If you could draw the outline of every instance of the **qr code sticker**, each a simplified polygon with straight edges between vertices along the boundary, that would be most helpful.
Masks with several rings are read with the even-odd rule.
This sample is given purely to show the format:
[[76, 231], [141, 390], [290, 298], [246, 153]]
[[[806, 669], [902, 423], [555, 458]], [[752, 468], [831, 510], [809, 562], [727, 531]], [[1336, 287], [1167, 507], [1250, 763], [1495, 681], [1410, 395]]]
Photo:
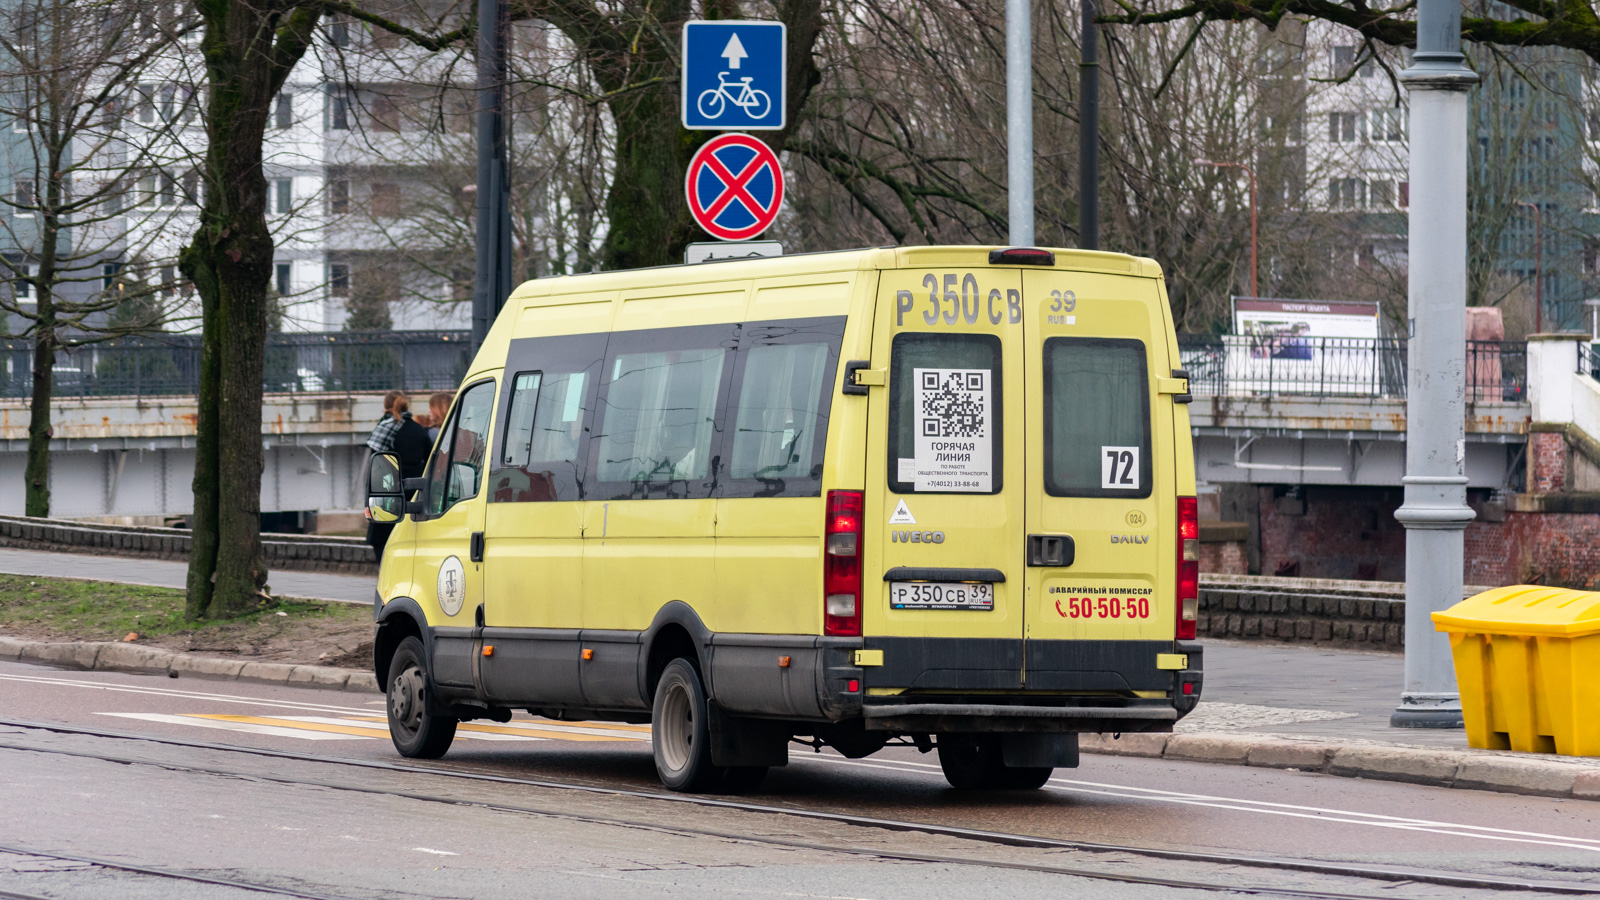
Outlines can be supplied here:
[[924, 372], [921, 402], [922, 432], [923, 437], [975, 438], [984, 436], [986, 424], [985, 372], [979, 371], [946, 371], [940, 372]]

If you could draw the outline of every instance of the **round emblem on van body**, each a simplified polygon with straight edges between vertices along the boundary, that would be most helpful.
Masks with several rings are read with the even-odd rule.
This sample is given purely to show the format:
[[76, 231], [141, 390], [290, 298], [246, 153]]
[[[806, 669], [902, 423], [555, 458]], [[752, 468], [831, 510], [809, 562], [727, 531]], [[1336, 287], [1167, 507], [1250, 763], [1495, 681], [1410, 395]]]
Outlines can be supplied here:
[[1144, 512], [1140, 510], [1133, 510], [1126, 514], [1125, 521], [1131, 527], [1142, 527], [1146, 522], [1146, 516]]
[[458, 557], [450, 556], [441, 564], [437, 578], [436, 593], [441, 610], [448, 616], [455, 616], [462, 610], [465, 600], [465, 583], [464, 568]]

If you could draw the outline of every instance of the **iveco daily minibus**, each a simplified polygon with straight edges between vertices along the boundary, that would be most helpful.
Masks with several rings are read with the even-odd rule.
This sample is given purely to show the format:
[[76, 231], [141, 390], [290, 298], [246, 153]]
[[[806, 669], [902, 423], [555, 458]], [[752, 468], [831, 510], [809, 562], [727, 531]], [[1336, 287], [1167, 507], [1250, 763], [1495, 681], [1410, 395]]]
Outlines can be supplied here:
[[462, 719], [507, 720], [516, 709], [551, 718], [649, 723], [660, 780], [677, 791], [735, 791], [754, 787], [796, 739], [857, 759], [896, 741], [936, 752], [949, 782], [959, 788], [1038, 788], [1056, 767], [1076, 765], [1079, 733], [1166, 731], [1200, 699], [1202, 650], [1193, 642], [1197, 601], [1197, 527], [1187, 388], [1159, 267], [1149, 259], [1084, 251], [950, 246], [860, 250], [551, 278], [525, 283], [509, 298], [460, 387], [423, 477], [400, 482], [392, 457], [378, 457], [369, 476], [373, 516], [397, 522], [381, 562], [374, 669], [385, 690], [393, 742], [406, 757], [443, 755]]

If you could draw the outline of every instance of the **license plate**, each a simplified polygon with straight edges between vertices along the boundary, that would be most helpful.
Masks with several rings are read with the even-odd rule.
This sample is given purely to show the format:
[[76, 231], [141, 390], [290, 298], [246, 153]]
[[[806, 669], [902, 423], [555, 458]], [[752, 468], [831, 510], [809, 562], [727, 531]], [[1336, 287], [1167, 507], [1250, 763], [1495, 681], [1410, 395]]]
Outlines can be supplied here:
[[993, 585], [989, 583], [935, 583], [891, 582], [890, 587], [891, 609], [955, 609], [992, 610], [994, 600]]

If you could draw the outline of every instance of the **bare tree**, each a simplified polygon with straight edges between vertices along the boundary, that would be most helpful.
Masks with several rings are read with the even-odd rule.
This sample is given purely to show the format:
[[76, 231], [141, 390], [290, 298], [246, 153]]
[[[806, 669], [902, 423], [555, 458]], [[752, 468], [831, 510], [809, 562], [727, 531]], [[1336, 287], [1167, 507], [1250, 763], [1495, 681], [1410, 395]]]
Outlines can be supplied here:
[[172, 5], [120, 6], [64, 0], [20, 0], [4, 12], [9, 28], [0, 40], [4, 77], [0, 91], [0, 119], [13, 125], [6, 160], [13, 179], [0, 199], [0, 229], [11, 249], [0, 261], [9, 290], [0, 292], [0, 308], [23, 327], [6, 335], [31, 339], [33, 346], [28, 456], [25, 471], [26, 514], [45, 517], [50, 511], [50, 448], [54, 369], [58, 353], [127, 334], [157, 329], [172, 315], [176, 290], [175, 247], [163, 246], [163, 226], [197, 203], [198, 175], [182, 140], [182, 130], [198, 122], [199, 96], [180, 68], [162, 64], [165, 52], [191, 31]]

